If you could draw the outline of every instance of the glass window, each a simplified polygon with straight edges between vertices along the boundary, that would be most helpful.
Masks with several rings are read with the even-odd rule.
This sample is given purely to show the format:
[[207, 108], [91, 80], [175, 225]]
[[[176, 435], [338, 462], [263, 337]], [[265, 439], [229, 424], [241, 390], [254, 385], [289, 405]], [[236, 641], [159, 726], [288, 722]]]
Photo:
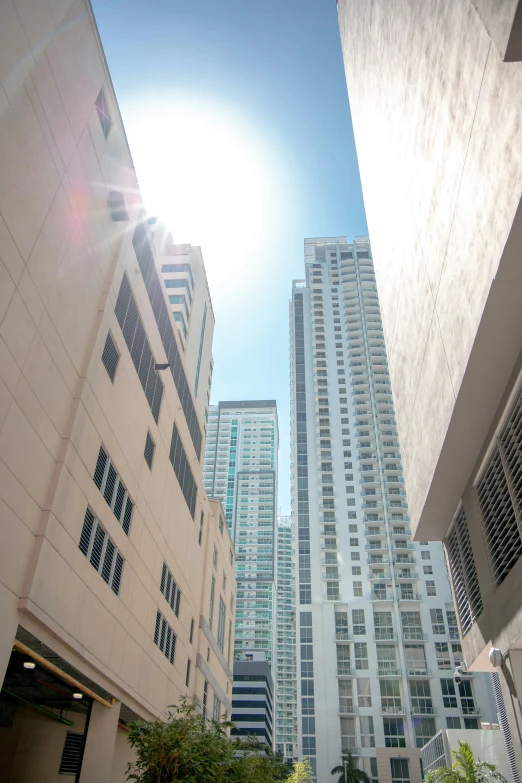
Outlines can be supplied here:
[[383, 722], [385, 738], [385, 747], [406, 747], [406, 743], [404, 725], [403, 719], [399, 718], [383, 718]]
[[352, 619], [353, 635], [364, 635], [366, 634], [364, 609], [353, 609], [352, 612]]
[[354, 650], [355, 668], [358, 670], [368, 670], [368, 662], [367, 643], [362, 643], [354, 642]]
[[390, 761], [392, 783], [410, 783], [409, 764], [409, 759], [400, 758], [396, 759], [392, 758]]
[[360, 707], [372, 707], [371, 686], [371, 682], [369, 678], [357, 678], [356, 683], [357, 681], [358, 705]]

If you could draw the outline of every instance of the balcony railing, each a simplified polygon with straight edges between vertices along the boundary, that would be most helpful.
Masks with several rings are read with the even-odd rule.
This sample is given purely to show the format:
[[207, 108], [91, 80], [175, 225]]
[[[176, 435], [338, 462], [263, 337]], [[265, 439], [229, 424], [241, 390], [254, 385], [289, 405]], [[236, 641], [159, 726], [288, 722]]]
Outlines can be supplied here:
[[374, 641], [397, 641], [397, 634], [393, 631], [376, 631], [374, 635]]
[[337, 631], [335, 634], [336, 641], [350, 641], [352, 640], [352, 636], [350, 633], [342, 631]]
[[339, 713], [342, 715], [350, 715], [357, 714], [359, 710], [357, 706], [348, 706], [340, 705], [339, 708]]
[[390, 715], [402, 715], [406, 713], [404, 707], [400, 701], [396, 701], [395, 703], [390, 703], [389, 699], [387, 704], [383, 703], [381, 705], [381, 714]]
[[422, 702], [412, 701], [411, 704], [411, 710], [412, 714], [421, 715], [437, 715], [437, 709], [430, 705]]
[[381, 663], [378, 666], [378, 677], [395, 676], [401, 676], [401, 669], [395, 665], [393, 666], [383, 668]]
[[410, 641], [414, 640], [421, 641], [427, 641], [427, 635], [420, 631], [409, 629], [403, 629], [402, 631], [403, 639]]
[[337, 670], [337, 676], [339, 677], [343, 677], [354, 676], [354, 670], [353, 670], [347, 666], [338, 665]]
[[370, 595], [370, 601], [393, 601], [394, 597], [392, 592], [385, 592], [387, 593], [379, 592], [377, 593], [373, 591]]
[[426, 667], [407, 667], [407, 676], [411, 677], [426, 676], [431, 677], [432, 673], [430, 669]]

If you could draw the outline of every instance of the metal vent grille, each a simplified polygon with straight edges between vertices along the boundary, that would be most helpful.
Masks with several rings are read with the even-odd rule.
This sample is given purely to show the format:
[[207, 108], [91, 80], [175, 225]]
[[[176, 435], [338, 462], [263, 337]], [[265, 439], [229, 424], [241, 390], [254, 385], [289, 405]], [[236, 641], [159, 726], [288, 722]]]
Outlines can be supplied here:
[[110, 458], [107, 454], [103, 446], [101, 445], [93, 477], [94, 482], [102, 494], [107, 503], [122, 526], [126, 534], [129, 534], [133, 503], [123, 483]]
[[59, 774], [76, 776], [78, 772], [82, 755], [83, 739], [83, 734], [67, 731], [59, 769]]
[[151, 471], [152, 469], [152, 464], [154, 455], [155, 445], [149, 431], [147, 434], [144, 452], [144, 456], [148, 466]]
[[165, 562], [163, 564], [160, 588], [161, 592], [178, 618], [179, 615], [181, 592]]
[[102, 355], [102, 362], [112, 382], [114, 382], [117, 367], [119, 359], [119, 354], [110, 333], [108, 333]]
[[462, 507], [454, 519], [445, 543], [460, 623], [463, 636], [467, 634], [482, 611], [483, 607], [479, 584], [473, 556], [465, 512]]
[[156, 422], [158, 421], [159, 413], [163, 391], [163, 384], [158, 373], [154, 368], [155, 362], [132, 292], [127, 276], [124, 274], [115, 308], [115, 313], [120, 326], [151, 411]]
[[115, 594], [119, 596], [124, 560], [120, 553], [91, 510], [87, 507], [79, 543], [79, 548]]
[[172, 665], [174, 662], [176, 639], [176, 635], [161, 613], [157, 611], [156, 621], [155, 625], [154, 642], [170, 662]]
[[133, 236], [133, 245], [143, 278], [163, 345], [185, 417], [189, 431], [198, 459], [201, 459], [202, 435], [195, 407], [170, 319], [164, 296], [164, 285], [157, 272], [144, 225], [138, 225]]
[[174, 423], [169, 457], [192, 517], [194, 519], [197, 491], [197, 487], [178, 431], [176, 423]]
[[476, 487], [483, 525], [487, 552], [494, 582], [497, 586], [502, 583], [522, 554], [522, 539], [520, 531], [522, 524], [521, 502], [522, 498], [522, 393], [518, 398], [511, 413], [498, 438], [492, 455], [482, 477]]
[[188, 687], [190, 682], [191, 666], [191, 660], [189, 659], [187, 660], [186, 677], [185, 682], [187, 687]]

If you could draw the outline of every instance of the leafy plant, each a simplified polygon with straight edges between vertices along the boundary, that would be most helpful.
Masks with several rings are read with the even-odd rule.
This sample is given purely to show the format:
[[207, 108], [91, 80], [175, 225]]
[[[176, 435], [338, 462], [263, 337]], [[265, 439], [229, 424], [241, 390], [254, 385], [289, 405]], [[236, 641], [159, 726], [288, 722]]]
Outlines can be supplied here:
[[313, 772], [308, 760], [304, 759], [303, 761], [294, 763], [293, 766], [293, 772], [287, 777], [286, 783], [312, 783], [313, 776]]
[[367, 773], [357, 767], [354, 759], [351, 753], [349, 752], [341, 757], [344, 764], [335, 766], [331, 771], [332, 776], [339, 774], [338, 783], [371, 783], [371, 780]]
[[497, 770], [496, 766], [487, 762], [475, 759], [472, 751], [468, 743], [459, 740], [459, 749], [453, 751], [455, 760], [451, 767], [442, 767], [427, 774], [425, 779], [427, 783], [492, 783], [497, 780], [500, 783], [506, 783], [504, 776]]
[[137, 721], [129, 724], [128, 740], [136, 753], [136, 761], [128, 764], [127, 779], [139, 783], [226, 783], [277, 783], [287, 777], [288, 769], [269, 747], [260, 743], [254, 736], [241, 739], [228, 737], [228, 730], [233, 724], [226, 720], [208, 721], [183, 699], [179, 707], [171, 707], [166, 722], [154, 721]]

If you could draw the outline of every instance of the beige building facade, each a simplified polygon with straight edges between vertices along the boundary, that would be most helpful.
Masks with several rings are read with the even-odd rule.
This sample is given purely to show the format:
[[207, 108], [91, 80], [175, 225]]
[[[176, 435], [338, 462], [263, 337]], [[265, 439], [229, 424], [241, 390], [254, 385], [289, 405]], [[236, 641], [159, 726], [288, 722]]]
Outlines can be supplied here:
[[357, 149], [383, 319], [412, 526], [418, 540], [445, 540], [463, 641], [464, 657], [469, 667], [487, 671], [489, 650], [495, 646], [502, 652], [501, 683], [511, 728], [514, 755], [522, 759], [520, 699], [522, 692], [522, 525], [521, 507], [522, 431], [520, 422], [522, 367], [522, 217], [520, 201], [522, 190], [522, 53], [520, 45], [520, 2], [513, 0], [492, 3], [479, 0], [396, 0], [338, 0], [339, 24]]
[[81, 783], [123, 781], [130, 754], [125, 723], [136, 718], [165, 718], [167, 707], [186, 695], [210, 716], [230, 712], [235, 595], [234, 554], [220, 502], [207, 499], [201, 476], [205, 424], [169, 303], [136, 181], [136, 176], [89, 2], [7, 0], [0, 4], [0, 542], [0, 782], [58, 781], [76, 773]]

